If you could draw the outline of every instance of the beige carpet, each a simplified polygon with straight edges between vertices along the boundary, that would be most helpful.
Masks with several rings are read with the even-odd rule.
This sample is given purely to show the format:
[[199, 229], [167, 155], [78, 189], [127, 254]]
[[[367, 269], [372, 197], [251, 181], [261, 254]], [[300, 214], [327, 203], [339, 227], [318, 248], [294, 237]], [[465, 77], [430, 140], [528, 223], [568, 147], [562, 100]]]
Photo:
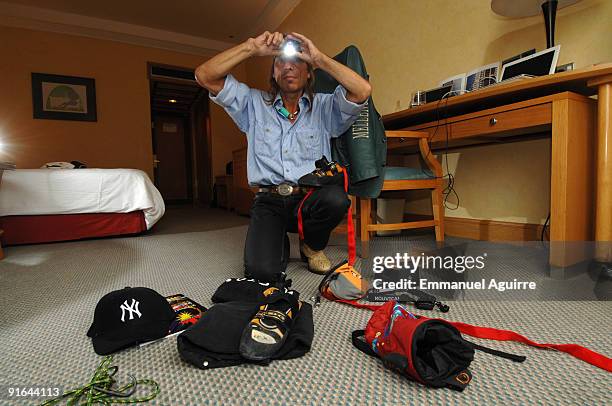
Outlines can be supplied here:
[[[158, 228], [145, 236], [6, 248], [7, 257], [0, 265], [0, 404], [38, 404], [36, 399], [18, 400], [8, 397], [8, 388], [37, 386], [71, 388], [88, 382], [101, 358], [94, 353], [86, 334], [98, 299], [110, 291], [127, 286], [148, 286], [164, 294], [183, 293], [209, 306], [212, 293], [224, 279], [242, 275], [242, 255], [247, 219], [220, 210], [170, 209]], [[358, 352], [350, 343], [351, 331], [365, 326], [371, 313], [339, 304], [326, 302], [314, 312], [315, 336], [312, 351], [301, 359], [275, 362], [266, 368], [248, 365], [207, 371], [197, 369], [183, 362], [176, 351], [176, 338], [171, 338], [143, 348], [127, 350], [114, 355], [120, 378], [130, 373], [137, 377], [155, 379], [161, 386], [161, 394], [150, 404], [169, 405], [347, 405], [502, 404], [612, 404], [612, 375], [562, 353], [538, 350], [513, 343], [485, 342], [491, 347], [528, 356], [526, 363], [518, 364], [479, 352], [471, 368], [475, 379], [463, 393], [425, 388], [383, 368], [381, 363]], [[559, 343], [578, 343], [612, 356], [612, 306], [610, 302], [583, 301], [534, 303], [526, 302], [464, 301], [451, 303], [451, 310], [444, 318], [519, 331], [535, 340]], [[298, 259], [289, 264], [288, 273], [305, 300], [314, 293], [320, 277], [308, 272]], [[344, 245], [335, 245], [328, 250], [332, 260], [339, 261], [346, 255]], [[430, 316], [441, 316], [436, 312], [420, 312]], [[342, 244], [342, 238], [336, 238], [333, 244]], [[296, 241], [292, 238], [294, 259]]]

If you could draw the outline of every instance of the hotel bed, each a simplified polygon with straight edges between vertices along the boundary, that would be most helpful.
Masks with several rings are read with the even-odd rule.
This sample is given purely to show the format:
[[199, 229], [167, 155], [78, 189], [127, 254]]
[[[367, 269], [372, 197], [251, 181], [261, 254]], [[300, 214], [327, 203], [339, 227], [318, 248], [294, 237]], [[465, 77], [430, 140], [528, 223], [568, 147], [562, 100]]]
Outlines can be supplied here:
[[135, 234], [148, 230], [164, 215], [165, 207], [162, 196], [143, 171], [131, 169], [26, 169], [24, 170], [4, 171], [0, 188], [0, 229], [5, 230], [2, 239], [3, 245], [10, 245], [75, 240], [88, 238]]

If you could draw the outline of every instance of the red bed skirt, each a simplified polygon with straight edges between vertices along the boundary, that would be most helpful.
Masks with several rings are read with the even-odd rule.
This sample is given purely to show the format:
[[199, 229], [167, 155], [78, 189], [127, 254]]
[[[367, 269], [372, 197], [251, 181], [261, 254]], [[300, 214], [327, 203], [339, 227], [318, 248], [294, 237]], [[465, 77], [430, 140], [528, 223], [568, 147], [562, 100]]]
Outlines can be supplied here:
[[4, 230], [2, 237], [2, 245], [11, 245], [41, 243], [84, 239], [89, 238], [104, 237], [139, 233], [147, 230], [142, 210], [128, 213], [103, 213], [81, 214], [12, 216], [0, 217], [0, 229]]

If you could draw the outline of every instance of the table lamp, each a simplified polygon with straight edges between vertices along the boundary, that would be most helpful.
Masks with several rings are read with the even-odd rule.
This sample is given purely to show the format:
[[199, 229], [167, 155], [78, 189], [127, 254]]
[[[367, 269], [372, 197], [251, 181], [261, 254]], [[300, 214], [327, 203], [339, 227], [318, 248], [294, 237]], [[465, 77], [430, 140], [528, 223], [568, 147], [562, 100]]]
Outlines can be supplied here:
[[547, 44], [547, 48], [554, 47], [555, 22], [557, 9], [565, 7], [579, 2], [581, 0], [491, 0], [491, 8], [496, 14], [507, 17], [514, 18], [520, 18], [538, 15], [542, 9], [546, 28]]

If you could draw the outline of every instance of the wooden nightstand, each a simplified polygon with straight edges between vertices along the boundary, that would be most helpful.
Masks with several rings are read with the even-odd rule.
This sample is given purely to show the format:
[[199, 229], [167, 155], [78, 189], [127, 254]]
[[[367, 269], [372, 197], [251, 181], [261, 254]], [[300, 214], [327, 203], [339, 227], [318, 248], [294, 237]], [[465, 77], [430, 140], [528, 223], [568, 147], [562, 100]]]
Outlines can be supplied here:
[[248, 215], [254, 198], [255, 194], [248, 185], [247, 172], [247, 147], [233, 151], [233, 188], [232, 203], [236, 213], [243, 215]]
[[224, 175], [220, 176], [215, 176], [215, 183], [217, 187], [217, 201], [218, 207], [223, 208], [230, 210], [234, 209], [233, 208], [233, 202], [232, 198], [233, 192], [233, 175]]

